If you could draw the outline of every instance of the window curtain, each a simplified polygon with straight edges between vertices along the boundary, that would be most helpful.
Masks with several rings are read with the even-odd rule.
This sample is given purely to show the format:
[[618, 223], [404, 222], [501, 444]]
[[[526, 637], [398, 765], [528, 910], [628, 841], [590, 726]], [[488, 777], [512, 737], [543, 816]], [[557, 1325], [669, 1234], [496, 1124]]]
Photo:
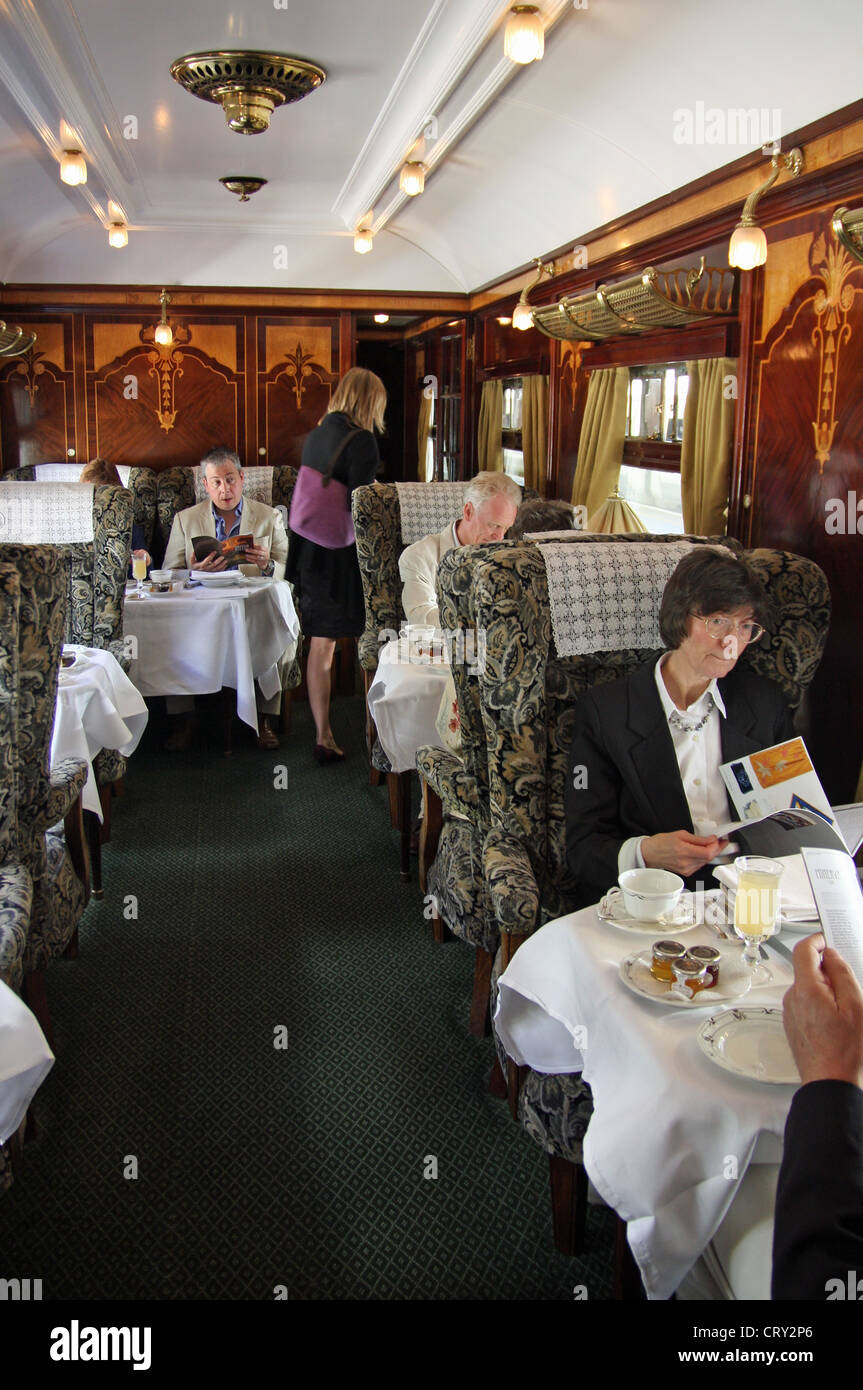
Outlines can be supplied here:
[[549, 378], [543, 374], [523, 377], [522, 418], [522, 441], [524, 468], [524, 485], [537, 491], [541, 496], [545, 496], [548, 437], [548, 400]]
[[588, 517], [593, 516], [616, 488], [619, 480], [624, 444], [629, 377], [628, 367], [593, 370], [590, 375], [571, 499], [573, 504], [586, 507]]
[[681, 449], [681, 484], [684, 528], [687, 534], [704, 535], [724, 534], [727, 529], [727, 507], [729, 499], [736, 400], [726, 388], [728, 378], [736, 379], [737, 363], [735, 359], [719, 358], [687, 362], [689, 386], [685, 408]]
[[503, 471], [502, 435], [503, 409], [503, 388], [500, 379], [483, 382], [480, 403], [478, 429], [478, 467], [480, 471]]
[[431, 395], [426, 395], [424, 389], [421, 388], [419, 407], [417, 432], [418, 458], [417, 479], [422, 482], [427, 481], [427, 454], [432, 414], [433, 400]]

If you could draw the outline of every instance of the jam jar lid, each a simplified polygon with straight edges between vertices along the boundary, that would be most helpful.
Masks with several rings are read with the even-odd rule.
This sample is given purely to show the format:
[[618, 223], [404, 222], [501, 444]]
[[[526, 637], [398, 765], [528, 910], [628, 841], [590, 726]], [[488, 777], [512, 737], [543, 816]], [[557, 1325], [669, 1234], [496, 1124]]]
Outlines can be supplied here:
[[692, 958], [706, 965], [715, 965], [720, 963], [721, 959], [721, 952], [717, 949], [713, 947], [704, 945], [690, 947], [687, 954]]
[[682, 943], [673, 940], [664, 939], [655, 942], [652, 947], [653, 955], [659, 959], [672, 960], [682, 956], [686, 953], [686, 948]]
[[679, 978], [695, 979], [707, 975], [707, 964], [693, 959], [689, 955], [685, 954], [672, 962], [674, 973]]

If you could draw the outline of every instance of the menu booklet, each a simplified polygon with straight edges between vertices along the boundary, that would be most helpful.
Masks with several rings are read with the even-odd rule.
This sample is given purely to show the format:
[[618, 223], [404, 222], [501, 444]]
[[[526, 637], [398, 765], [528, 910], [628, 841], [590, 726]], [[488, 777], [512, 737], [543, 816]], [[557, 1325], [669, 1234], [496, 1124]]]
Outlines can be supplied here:
[[229, 536], [221, 541], [209, 536], [193, 537], [192, 542], [196, 561], [200, 562], [210, 554], [221, 555], [225, 557], [227, 567], [234, 567], [243, 561], [248, 548], [253, 545], [254, 539], [253, 534]]
[[825, 938], [827, 944], [839, 952], [854, 972], [859, 983], [863, 986], [863, 894], [855, 865], [849, 855], [838, 851], [826, 849], [802, 848], [802, 855]]

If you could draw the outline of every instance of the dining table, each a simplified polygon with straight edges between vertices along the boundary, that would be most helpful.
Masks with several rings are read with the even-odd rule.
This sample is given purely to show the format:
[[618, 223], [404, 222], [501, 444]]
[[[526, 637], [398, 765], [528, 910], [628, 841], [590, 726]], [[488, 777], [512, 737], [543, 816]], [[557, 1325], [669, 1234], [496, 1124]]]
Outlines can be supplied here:
[[0, 1144], [5, 1143], [19, 1128], [34, 1095], [54, 1063], [54, 1056], [35, 1017], [16, 993], [0, 980]]
[[279, 660], [296, 650], [300, 627], [288, 583], [274, 578], [231, 576], [225, 584], [197, 583], [183, 571], [175, 571], [172, 586], [164, 591], [146, 589], [144, 598], [137, 598], [134, 587], [126, 592], [124, 636], [131, 659], [129, 677], [143, 697], [212, 694], [227, 686], [236, 690], [238, 717], [258, 732], [255, 681], [266, 698], [274, 698], [280, 689]]
[[[749, 985], [740, 943], [730, 935], [724, 940], [694, 912], [694, 926], [634, 922], [617, 909], [618, 922], [602, 918], [595, 905], [548, 922], [523, 943], [500, 978], [494, 1024], [497, 1037], [515, 1063], [545, 1074], [580, 1073], [591, 1088], [594, 1106], [583, 1144], [584, 1169], [600, 1196], [627, 1224], [627, 1237], [649, 1299], [668, 1299], [716, 1234], [750, 1165], [780, 1163], [785, 1122], [798, 1079], [781, 1027], [782, 996], [794, 977], [789, 949], [800, 936], [785, 932], [765, 944], [770, 983], [733, 997]], [[684, 945], [709, 945], [722, 951], [721, 997], [708, 988], [689, 1000], [674, 999], [649, 976], [653, 940], [679, 936]]]
[[148, 719], [148, 711], [143, 698], [111, 652], [75, 644], [67, 644], [63, 648], [59, 673], [50, 756], [52, 767], [67, 757], [84, 761], [88, 768], [82, 796], [82, 807], [102, 820], [103, 815], [92, 761], [102, 749], [115, 750], [128, 757], [138, 745]]
[[[460, 746], [456, 694], [446, 647], [443, 643], [424, 643], [403, 635], [382, 644], [378, 658], [378, 665], [367, 695], [369, 712], [396, 783], [395, 800], [395, 822], [400, 834], [401, 875], [404, 880], [409, 877], [411, 823], [411, 779], [416, 767], [417, 750], [428, 745], [457, 752]], [[440, 803], [432, 789], [425, 787], [425, 810], [420, 831], [419, 884], [424, 892], [426, 873], [436, 847], [441, 815]]]

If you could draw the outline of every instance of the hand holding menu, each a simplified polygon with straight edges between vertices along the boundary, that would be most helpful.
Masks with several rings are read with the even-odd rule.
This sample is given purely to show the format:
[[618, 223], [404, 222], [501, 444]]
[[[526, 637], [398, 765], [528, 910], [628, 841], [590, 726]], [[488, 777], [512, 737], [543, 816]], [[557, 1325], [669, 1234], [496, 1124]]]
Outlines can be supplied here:
[[854, 863], [849, 855], [836, 850], [803, 848], [801, 851], [827, 944], [839, 952], [854, 972], [859, 983], [863, 986], [863, 893]]
[[254, 539], [252, 534], [226, 537], [222, 542], [210, 536], [193, 537], [192, 542], [196, 561], [200, 563], [211, 553], [225, 556], [227, 568], [235, 566], [245, 558], [247, 548], [253, 545]]

